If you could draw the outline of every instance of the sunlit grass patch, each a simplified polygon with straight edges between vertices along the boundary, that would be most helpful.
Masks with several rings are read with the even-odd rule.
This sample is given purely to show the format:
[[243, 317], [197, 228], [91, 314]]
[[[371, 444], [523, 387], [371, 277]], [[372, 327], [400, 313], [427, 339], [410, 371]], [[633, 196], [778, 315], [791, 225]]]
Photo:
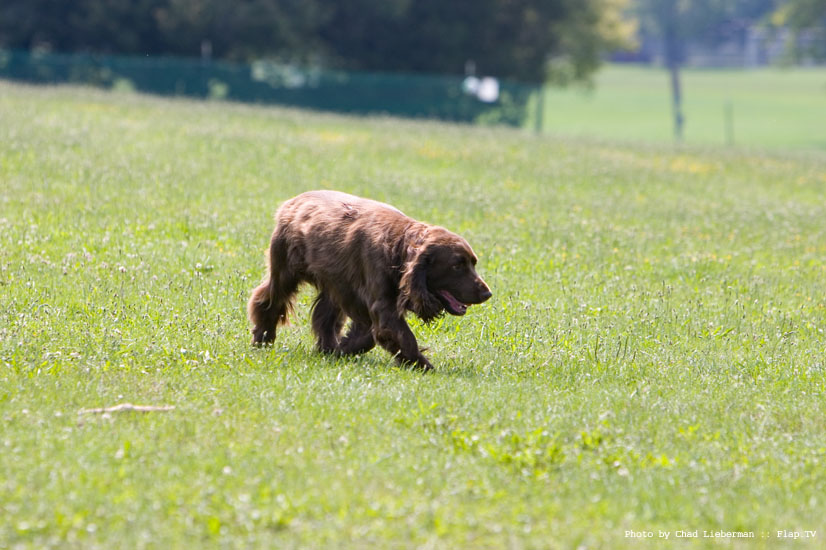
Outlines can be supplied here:
[[[0, 84], [0, 417], [0, 547], [239, 547], [636, 548], [647, 543], [624, 537], [625, 530], [720, 529], [754, 531], [758, 539], [733, 548], [774, 548], [779, 529], [821, 530], [826, 481], [824, 236], [826, 159], [820, 154], [714, 151], [539, 137], [517, 131], [381, 119], [359, 119], [269, 108], [160, 99], [71, 88], [34, 88]], [[400, 368], [380, 349], [356, 358], [330, 358], [316, 354], [309, 326], [310, 287], [300, 293], [295, 317], [270, 348], [252, 349], [244, 308], [249, 292], [262, 278], [273, 213], [280, 202], [306, 189], [336, 188], [390, 202], [412, 216], [460, 232], [473, 245], [494, 297], [463, 316], [410, 324], [437, 368], [430, 376]], [[77, 412], [120, 403], [176, 408], [162, 412], [124, 411], [92, 415]], [[820, 539], [794, 541], [795, 548], [818, 548]], [[718, 547], [711, 539], [686, 542], [687, 547]]]

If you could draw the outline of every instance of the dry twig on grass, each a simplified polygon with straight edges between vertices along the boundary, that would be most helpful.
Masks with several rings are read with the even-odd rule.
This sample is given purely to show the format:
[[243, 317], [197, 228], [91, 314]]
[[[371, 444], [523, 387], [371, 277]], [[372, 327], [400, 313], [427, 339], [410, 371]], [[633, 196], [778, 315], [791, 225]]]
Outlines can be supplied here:
[[128, 403], [124, 403], [109, 407], [86, 409], [81, 409], [77, 414], [97, 414], [132, 411], [137, 412], [162, 412], [174, 410], [176, 406], [170, 405], [155, 406], [143, 405], [135, 405]]

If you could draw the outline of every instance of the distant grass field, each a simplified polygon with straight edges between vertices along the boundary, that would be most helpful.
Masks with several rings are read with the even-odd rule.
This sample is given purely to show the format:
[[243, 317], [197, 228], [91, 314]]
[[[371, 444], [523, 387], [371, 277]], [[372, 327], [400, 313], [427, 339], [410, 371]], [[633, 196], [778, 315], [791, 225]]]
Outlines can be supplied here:
[[[710, 145], [728, 145], [725, 117], [726, 104], [731, 104], [734, 145], [742, 147], [772, 147], [826, 150], [826, 69], [787, 69], [772, 68], [753, 70], [687, 69], [681, 72], [684, 98], [685, 130], [686, 143]], [[609, 65], [595, 74], [593, 90], [588, 91], [578, 88], [553, 88], [546, 90], [544, 110], [544, 127], [546, 132], [556, 135], [573, 135], [631, 141], [667, 142], [673, 141], [670, 86], [667, 73], [664, 69], [617, 65]]]
[[[270, 108], [158, 99], [75, 88], [40, 88], [0, 84], [0, 548], [667, 548], [804, 549], [824, 547], [826, 491], [826, 155], [638, 145], [536, 136], [527, 132], [380, 119], [357, 119]], [[282, 200], [310, 188], [334, 188], [390, 202], [416, 218], [446, 226], [471, 241], [495, 296], [462, 318], [447, 317], [429, 326], [410, 321], [437, 369], [430, 375], [397, 368], [383, 350], [340, 361], [316, 354], [307, 324], [311, 292], [302, 293], [296, 319], [268, 350], [251, 349], [244, 301], [262, 276], [272, 213]], [[83, 409], [123, 404], [175, 406], [173, 411], [78, 414]], [[752, 532], [752, 539], [703, 537], [704, 532]], [[818, 531], [814, 538], [778, 538], [778, 532]], [[700, 538], [676, 541], [677, 530], [697, 531]], [[626, 531], [651, 532], [655, 539], [628, 538]]]

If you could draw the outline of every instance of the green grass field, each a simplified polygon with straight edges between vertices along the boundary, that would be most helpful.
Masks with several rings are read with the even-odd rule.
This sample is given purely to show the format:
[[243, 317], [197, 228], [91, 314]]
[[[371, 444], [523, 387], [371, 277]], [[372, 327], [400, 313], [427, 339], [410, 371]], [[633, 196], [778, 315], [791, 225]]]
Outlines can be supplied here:
[[[734, 145], [745, 147], [775, 147], [820, 150], [826, 149], [826, 69], [785, 69], [772, 68], [756, 70], [687, 69], [681, 72], [684, 98], [685, 132], [686, 143], [715, 146], [728, 145], [725, 112], [727, 103], [731, 106]], [[627, 141], [649, 141], [667, 143], [673, 140], [670, 87], [667, 72], [663, 69], [613, 65], [607, 67], [595, 74], [593, 90], [587, 92], [580, 88], [553, 88], [546, 91], [544, 110], [544, 130], [553, 135], [575, 135]], [[535, 124], [533, 115], [529, 124]]]
[[[79, 88], [38, 88], [0, 84], [0, 548], [665, 548], [804, 549], [824, 547], [826, 492], [826, 156], [822, 154], [647, 146], [391, 119], [358, 119], [277, 109], [120, 95]], [[416, 218], [448, 227], [470, 240], [495, 296], [463, 317], [412, 325], [437, 369], [432, 375], [401, 369], [380, 349], [354, 359], [337, 360], [315, 354], [307, 321], [312, 292], [302, 293], [295, 320], [268, 350], [251, 349], [244, 309], [248, 294], [263, 275], [272, 214], [281, 201], [310, 188], [334, 188], [390, 202]], [[175, 406], [173, 411], [78, 414], [83, 409], [121, 404]], [[753, 539], [705, 538], [703, 532], [753, 532]], [[781, 532], [818, 531], [815, 538], [777, 538]], [[677, 530], [698, 531], [699, 538], [675, 541]], [[626, 537], [627, 530], [652, 532], [654, 540]]]

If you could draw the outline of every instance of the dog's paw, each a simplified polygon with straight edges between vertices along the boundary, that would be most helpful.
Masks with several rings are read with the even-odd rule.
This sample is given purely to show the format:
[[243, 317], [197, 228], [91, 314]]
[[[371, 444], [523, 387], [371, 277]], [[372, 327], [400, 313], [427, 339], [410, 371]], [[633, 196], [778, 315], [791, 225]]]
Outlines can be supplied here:
[[256, 347], [261, 347], [268, 344], [272, 344], [275, 338], [274, 332], [261, 329], [253, 329], [252, 333], [253, 335], [252, 340], [250, 344]]

